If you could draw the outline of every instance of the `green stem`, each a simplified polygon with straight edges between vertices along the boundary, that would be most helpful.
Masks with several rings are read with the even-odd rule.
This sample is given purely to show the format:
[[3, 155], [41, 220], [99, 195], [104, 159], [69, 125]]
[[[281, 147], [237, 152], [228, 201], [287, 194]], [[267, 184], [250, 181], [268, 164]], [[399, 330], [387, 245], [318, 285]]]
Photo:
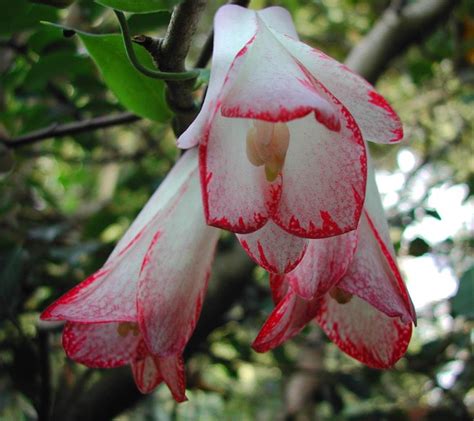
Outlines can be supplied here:
[[122, 12], [114, 10], [119, 22], [127, 55], [132, 65], [139, 71], [148, 77], [166, 80], [177, 81], [188, 80], [197, 78], [199, 74], [199, 70], [194, 70], [183, 72], [164, 72], [148, 68], [144, 66], [139, 62], [134, 50], [126, 18]]

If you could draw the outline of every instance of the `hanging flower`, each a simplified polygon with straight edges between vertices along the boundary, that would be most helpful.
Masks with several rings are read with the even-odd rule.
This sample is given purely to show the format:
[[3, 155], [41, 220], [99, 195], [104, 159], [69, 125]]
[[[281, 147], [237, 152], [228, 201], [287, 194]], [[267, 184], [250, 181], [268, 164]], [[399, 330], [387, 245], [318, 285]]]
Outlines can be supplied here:
[[[211, 225], [244, 234], [264, 229], [267, 240], [257, 244], [253, 239], [247, 238], [247, 251], [255, 247], [257, 260], [271, 270], [287, 272], [295, 267], [304, 255], [309, 238], [325, 238], [349, 232], [357, 228], [364, 202], [366, 181], [366, 140], [388, 143], [402, 139], [402, 127], [397, 115], [371, 85], [344, 66], [320, 52], [300, 42], [288, 12], [280, 7], [272, 7], [258, 12], [231, 5], [220, 8], [215, 19], [214, 49], [210, 83], [203, 107], [196, 120], [178, 140], [179, 147], [188, 148], [199, 144], [201, 180], [206, 221]], [[300, 239], [285, 239], [277, 245], [292, 251], [289, 260], [281, 261], [271, 239], [279, 228]]]
[[202, 306], [219, 231], [206, 225], [204, 221], [198, 177], [197, 150], [186, 153], [171, 171], [118, 244], [102, 268], [49, 306], [41, 316], [42, 320], [64, 320], [68, 322], [63, 334], [63, 344], [68, 355], [73, 359], [91, 367], [112, 367], [131, 364], [138, 387], [144, 392], [149, 392], [163, 380], [168, 384], [176, 400], [184, 400], [184, 377], [181, 355], [195, 327]]
[[373, 172], [370, 167], [365, 206], [357, 231], [325, 239], [311, 240], [306, 254], [296, 269], [286, 275], [270, 274], [272, 291], [276, 307], [267, 320], [253, 344], [257, 351], [263, 352], [273, 348], [295, 335], [309, 322], [314, 319], [323, 329], [333, 342], [349, 355], [372, 367], [385, 368], [392, 366], [405, 352], [411, 336], [412, 324], [416, 319], [415, 311], [395, 262], [395, 254], [390, 242], [388, 230]]

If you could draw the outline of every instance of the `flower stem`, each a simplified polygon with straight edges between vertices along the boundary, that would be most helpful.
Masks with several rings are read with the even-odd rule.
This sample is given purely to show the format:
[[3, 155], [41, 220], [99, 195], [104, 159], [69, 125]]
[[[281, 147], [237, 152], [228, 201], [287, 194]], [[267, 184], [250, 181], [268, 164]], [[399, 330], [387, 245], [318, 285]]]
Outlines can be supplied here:
[[188, 80], [196, 78], [199, 76], [199, 70], [194, 70], [183, 72], [164, 72], [147, 68], [140, 63], [134, 51], [126, 18], [122, 12], [114, 10], [119, 22], [127, 55], [132, 65], [143, 74], [149, 77], [164, 80], [170, 80], [175, 81]]

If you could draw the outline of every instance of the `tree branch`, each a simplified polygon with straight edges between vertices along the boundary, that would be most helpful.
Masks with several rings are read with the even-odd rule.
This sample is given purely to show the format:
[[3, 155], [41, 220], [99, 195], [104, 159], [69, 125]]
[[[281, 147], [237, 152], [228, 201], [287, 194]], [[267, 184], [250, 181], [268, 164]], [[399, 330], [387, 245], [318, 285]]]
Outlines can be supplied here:
[[43, 140], [55, 137], [71, 135], [87, 132], [102, 128], [106, 128], [123, 124], [132, 123], [137, 121], [141, 118], [129, 112], [123, 112], [123, 113], [107, 116], [103, 116], [76, 122], [61, 124], [54, 124], [48, 127], [35, 131], [26, 134], [12, 139], [0, 139], [0, 143], [4, 144], [7, 147], [13, 149], [31, 144]]
[[420, 42], [432, 33], [439, 23], [447, 19], [454, 7], [458, 4], [460, 0], [421, 0], [403, 7], [399, 10], [393, 7], [389, 7], [372, 29], [350, 53], [346, 61], [347, 65], [368, 80], [374, 83], [392, 59], [404, 51], [410, 45], [416, 42]]
[[[173, 11], [166, 35], [160, 44], [158, 62], [158, 66], [161, 71], [172, 72], [184, 72], [186, 68], [184, 63], [190, 47], [192, 38], [196, 30], [200, 16], [206, 4], [206, 0], [184, 0]], [[170, 106], [176, 114], [174, 124], [175, 135], [179, 136], [191, 123], [199, 111], [194, 102], [193, 92], [194, 80], [188, 80], [186, 81], [167, 81], [168, 92], [167, 93], [167, 99]]]

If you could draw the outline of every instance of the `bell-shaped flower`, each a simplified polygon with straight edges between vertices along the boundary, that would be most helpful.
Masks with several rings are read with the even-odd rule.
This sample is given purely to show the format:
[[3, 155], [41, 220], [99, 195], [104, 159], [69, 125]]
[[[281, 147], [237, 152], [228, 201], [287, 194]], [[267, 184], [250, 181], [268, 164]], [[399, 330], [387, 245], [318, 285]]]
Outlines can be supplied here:
[[[264, 227], [266, 240], [258, 242], [262, 237], [244, 239], [246, 250], [271, 270], [286, 272], [295, 267], [305, 252], [309, 238], [325, 238], [356, 230], [364, 204], [366, 179], [366, 140], [386, 143], [398, 141], [402, 136], [401, 123], [394, 111], [370, 84], [343, 65], [299, 41], [290, 16], [286, 10], [276, 6], [256, 12], [233, 5], [221, 7], [215, 17], [214, 49], [209, 88], [200, 114], [178, 141], [179, 147], [188, 148], [199, 144], [200, 171], [205, 214], [208, 224], [242, 234], [252, 233]], [[280, 228], [299, 239], [284, 240], [271, 250], [274, 231]], [[279, 259], [279, 246], [293, 250], [288, 261]]]
[[148, 202], [124, 236], [119, 242], [102, 268], [49, 306], [40, 317], [45, 320], [67, 320], [63, 336], [63, 343], [68, 356], [91, 367], [114, 367], [131, 363], [137, 386], [144, 392], [150, 391], [162, 380], [168, 384], [176, 400], [184, 399], [184, 374], [182, 366], [181, 355], [194, 329], [199, 316], [210, 273], [210, 269], [220, 231], [205, 224], [198, 175], [197, 149], [184, 154]]
[[338, 236], [324, 239], [311, 240], [307, 251], [300, 264], [289, 274], [270, 274], [271, 286], [276, 307], [263, 326], [253, 345], [257, 351], [263, 352], [273, 348], [295, 335], [311, 320], [316, 320], [333, 342], [349, 355], [372, 367], [385, 368], [392, 366], [406, 352], [416, 315], [404, 283], [398, 270], [373, 172], [370, 167], [365, 205], [358, 230]]

